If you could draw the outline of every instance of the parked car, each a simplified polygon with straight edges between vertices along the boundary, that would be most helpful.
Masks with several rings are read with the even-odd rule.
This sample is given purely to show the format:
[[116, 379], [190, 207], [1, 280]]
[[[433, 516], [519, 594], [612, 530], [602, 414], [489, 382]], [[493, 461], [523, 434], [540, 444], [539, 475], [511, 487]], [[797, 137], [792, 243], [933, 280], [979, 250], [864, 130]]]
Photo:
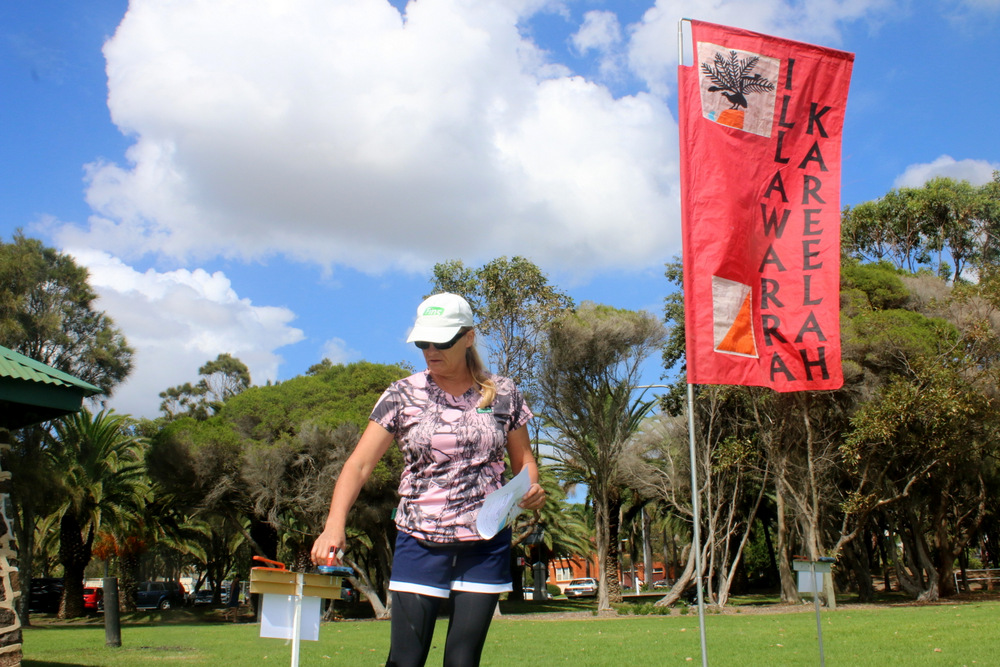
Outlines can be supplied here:
[[348, 603], [352, 603], [357, 602], [360, 598], [360, 594], [348, 578], [343, 578], [341, 581], [341, 599]]
[[99, 610], [103, 609], [103, 589], [99, 587], [85, 587], [83, 590], [83, 599], [84, 609], [87, 611], [96, 612]]
[[564, 594], [569, 598], [590, 597], [596, 596], [598, 591], [598, 584], [596, 580], [592, 578], [583, 578], [579, 579], [574, 579], [568, 584], [564, 590]]
[[[696, 584], [689, 584], [680, 595], [678, 599], [689, 605], [697, 605], [697, 589]], [[660, 580], [653, 583], [653, 589], [659, 591], [666, 592], [673, 587], [674, 582], [666, 580]]]
[[41, 613], [54, 613], [58, 611], [64, 587], [63, 578], [33, 578], [31, 581], [29, 611]]
[[204, 605], [211, 604], [213, 599], [213, 591], [212, 586], [205, 586], [189, 594], [188, 599], [188, 603], [194, 605]]
[[[213, 603], [214, 591], [212, 585], [208, 582], [204, 582], [202, 586], [198, 590], [188, 593], [187, 598], [187, 603], [193, 605], [208, 605]], [[224, 605], [229, 605], [230, 594], [232, 587], [232, 581], [226, 580], [220, 583], [220, 603]]]
[[151, 609], [156, 608], [164, 610], [185, 605], [186, 593], [183, 585], [176, 581], [148, 581], [137, 584], [135, 598], [136, 606], [141, 609]]

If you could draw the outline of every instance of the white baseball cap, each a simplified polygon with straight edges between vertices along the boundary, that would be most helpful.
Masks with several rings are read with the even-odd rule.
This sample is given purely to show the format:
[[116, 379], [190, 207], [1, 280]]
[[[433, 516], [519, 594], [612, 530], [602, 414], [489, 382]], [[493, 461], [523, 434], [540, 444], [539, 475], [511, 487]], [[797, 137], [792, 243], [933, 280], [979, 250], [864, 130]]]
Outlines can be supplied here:
[[461, 296], [450, 293], [439, 293], [429, 297], [420, 304], [417, 310], [417, 316], [406, 342], [424, 341], [432, 343], [445, 343], [455, 337], [462, 328], [474, 326], [472, 310], [467, 301]]

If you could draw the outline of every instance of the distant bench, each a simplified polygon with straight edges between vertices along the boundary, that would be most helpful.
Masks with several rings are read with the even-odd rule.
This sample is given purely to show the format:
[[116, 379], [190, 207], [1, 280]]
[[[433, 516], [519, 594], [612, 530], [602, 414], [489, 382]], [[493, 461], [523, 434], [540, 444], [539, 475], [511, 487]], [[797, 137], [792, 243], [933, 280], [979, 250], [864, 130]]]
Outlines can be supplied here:
[[[1000, 585], [1000, 569], [966, 569], [965, 572], [964, 582], [970, 589], [973, 582], [982, 582], [981, 588], [992, 589], [995, 583]], [[961, 571], [954, 571], [956, 590], [958, 590], [962, 587], [963, 579], [961, 575]]]

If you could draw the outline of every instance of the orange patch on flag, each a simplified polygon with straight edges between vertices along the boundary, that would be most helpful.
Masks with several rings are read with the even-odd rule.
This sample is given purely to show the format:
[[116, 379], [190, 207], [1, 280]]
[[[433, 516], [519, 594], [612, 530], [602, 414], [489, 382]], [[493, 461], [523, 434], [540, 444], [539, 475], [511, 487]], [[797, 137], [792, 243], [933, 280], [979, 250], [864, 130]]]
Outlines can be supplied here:
[[751, 317], [751, 295], [748, 294], [744, 301], [736, 318], [725, 337], [716, 347], [716, 351], [733, 353], [748, 356], [757, 356]]
[[741, 110], [726, 109], [720, 113], [717, 122], [720, 124], [739, 129], [743, 129], [744, 125], [744, 112]]
[[752, 291], [750, 286], [739, 282], [713, 276], [712, 281], [714, 344], [714, 352], [752, 357], [757, 356], [752, 317]]

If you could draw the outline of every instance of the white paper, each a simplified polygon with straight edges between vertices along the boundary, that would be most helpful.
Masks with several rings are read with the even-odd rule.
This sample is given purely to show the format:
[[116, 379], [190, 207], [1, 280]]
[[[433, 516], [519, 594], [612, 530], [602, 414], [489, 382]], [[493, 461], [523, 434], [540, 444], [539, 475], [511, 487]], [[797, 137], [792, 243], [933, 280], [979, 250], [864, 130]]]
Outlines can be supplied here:
[[493, 537], [514, 520], [523, 509], [517, 505], [530, 488], [531, 484], [527, 469], [523, 467], [519, 474], [514, 477], [509, 483], [488, 495], [478, 513], [476, 524], [477, 531], [485, 540]]
[[[264, 594], [261, 611], [260, 637], [287, 639], [293, 639], [295, 596], [272, 594]], [[301, 597], [302, 609], [300, 621], [300, 640], [318, 641], [319, 630], [321, 615], [321, 599], [317, 597]]]

